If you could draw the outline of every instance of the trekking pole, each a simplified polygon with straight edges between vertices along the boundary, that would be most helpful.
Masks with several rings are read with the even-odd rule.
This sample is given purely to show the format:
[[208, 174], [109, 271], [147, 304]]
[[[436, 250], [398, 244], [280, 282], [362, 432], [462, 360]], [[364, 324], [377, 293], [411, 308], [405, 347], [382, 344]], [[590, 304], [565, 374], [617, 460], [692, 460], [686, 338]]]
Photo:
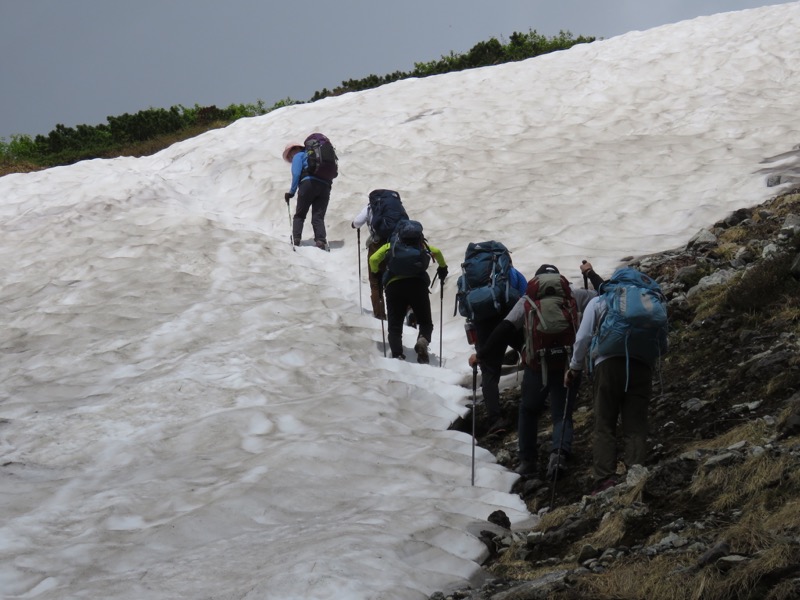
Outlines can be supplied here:
[[357, 235], [358, 259], [358, 269], [359, 291], [359, 296], [360, 314], [363, 314], [362, 289], [362, 282], [361, 259], [361, 255], [360, 248], [361, 250], [360, 241], [360, 228], [356, 229]]
[[570, 388], [568, 386], [565, 401], [564, 413], [562, 416], [561, 431], [559, 439], [559, 446], [557, 452], [557, 465], [554, 473], [551, 496], [550, 511], [552, 511], [554, 506], [556, 487], [563, 446], [563, 441], [566, 421], [570, 399]]
[[442, 350], [443, 328], [443, 295], [444, 279], [440, 278], [440, 311], [439, 346], [439, 355], [440, 369], [443, 365]]
[[[583, 273], [584, 286], [585, 287], [583, 288], [588, 290], [588, 275], [585, 273]], [[584, 260], [583, 259], [582, 264], [586, 264], [587, 262], [588, 261]]]
[[473, 391], [472, 414], [472, 471], [471, 483], [473, 487], [475, 484], [475, 453], [476, 439], [475, 435], [476, 425], [476, 405], [477, 401], [476, 397], [477, 383], [477, 372], [478, 366], [477, 362], [473, 366]]
[[[386, 347], [386, 337], [384, 327], [384, 320], [385, 316], [382, 316], [381, 321], [381, 325], [383, 344], [383, 354], [385, 358], [387, 356]], [[385, 307], [386, 307], [386, 304], [383, 292], [383, 289], [381, 285], [381, 298], [383, 301]], [[385, 309], [384, 307], [384, 313]]]
[[293, 251], [297, 252], [296, 251], [292, 227], [292, 220], [289, 202], [287, 201], [286, 203], [287, 207], [287, 211], [289, 219], [290, 231], [290, 242], [292, 246]]

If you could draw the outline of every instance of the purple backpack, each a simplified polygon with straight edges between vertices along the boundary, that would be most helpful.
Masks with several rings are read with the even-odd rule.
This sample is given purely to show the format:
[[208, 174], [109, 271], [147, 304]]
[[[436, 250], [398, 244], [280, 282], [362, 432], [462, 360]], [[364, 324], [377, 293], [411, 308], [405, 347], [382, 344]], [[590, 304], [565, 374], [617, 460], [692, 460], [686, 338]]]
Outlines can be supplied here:
[[307, 173], [316, 178], [331, 181], [337, 177], [338, 173], [338, 158], [334, 147], [326, 136], [320, 133], [313, 133], [306, 138], [304, 144], [308, 162], [308, 168]]

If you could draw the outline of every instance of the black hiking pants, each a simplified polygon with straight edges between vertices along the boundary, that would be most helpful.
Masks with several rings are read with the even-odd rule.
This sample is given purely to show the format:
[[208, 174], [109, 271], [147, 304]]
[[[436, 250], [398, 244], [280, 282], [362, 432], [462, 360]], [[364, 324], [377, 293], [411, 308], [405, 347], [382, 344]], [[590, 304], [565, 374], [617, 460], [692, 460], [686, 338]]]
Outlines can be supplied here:
[[390, 348], [393, 358], [403, 353], [403, 347], [402, 338], [404, 321], [407, 309], [410, 306], [416, 315], [419, 337], [423, 337], [430, 342], [433, 329], [429, 291], [426, 279], [415, 277], [409, 277], [395, 280], [386, 286], [385, 291], [387, 315], [387, 335]]
[[[495, 351], [488, 353], [484, 351], [479, 365], [481, 372], [481, 389], [489, 420], [493, 422], [502, 416], [499, 398], [499, 382], [501, 375], [502, 362], [505, 350], [498, 347]], [[498, 316], [488, 319], [474, 321], [476, 332], [476, 352], [480, 352], [487, 342], [492, 332], [502, 321], [504, 317]]]
[[292, 234], [296, 243], [301, 239], [305, 220], [310, 208], [312, 213], [311, 221], [315, 241], [327, 242], [325, 222], [324, 221], [331, 193], [331, 185], [318, 179], [309, 178], [301, 181], [298, 190], [298, 197], [293, 221]]

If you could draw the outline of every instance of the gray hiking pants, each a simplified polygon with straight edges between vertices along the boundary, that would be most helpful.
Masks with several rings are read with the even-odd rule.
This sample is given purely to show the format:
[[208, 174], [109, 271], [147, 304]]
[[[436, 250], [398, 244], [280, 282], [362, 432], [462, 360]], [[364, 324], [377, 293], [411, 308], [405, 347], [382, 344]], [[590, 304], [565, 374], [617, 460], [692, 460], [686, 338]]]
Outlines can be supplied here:
[[327, 242], [326, 229], [324, 221], [330, 197], [331, 185], [317, 179], [308, 178], [301, 182], [298, 189], [298, 197], [293, 222], [292, 232], [294, 240], [297, 241], [301, 240], [305, 219], [310, 208], [312, 213], [311, 221], [315, 241]]
[[652, 390], [652, 372], [648, 364], [630, 358], [626, 375], [626, 357], [610, 357], [594, 367], [594, 418], [593, 463], [595, 479], [600, 480], [606, 479], [615, 475], [617, 462], [616, 441], [617, 420], [621, 417], [626, 465], [644, 464], [647, 457], [648, 405]]

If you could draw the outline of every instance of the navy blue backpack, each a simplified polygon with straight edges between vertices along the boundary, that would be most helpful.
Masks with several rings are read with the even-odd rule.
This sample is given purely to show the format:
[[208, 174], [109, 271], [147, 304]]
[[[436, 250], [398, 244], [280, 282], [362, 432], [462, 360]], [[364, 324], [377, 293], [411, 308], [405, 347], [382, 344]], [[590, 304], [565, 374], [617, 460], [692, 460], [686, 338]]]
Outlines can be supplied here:
[[369, 193], [369, 203], [371, 214], [371, 221], [369, 227], [375, 241], [381, 241], [385, 242], [389, 240], [396, 226], [400, 221], [409, 219], [408, 215], [403, 206], [400, 196], [396, 191], [383, 189], [376, 189]]
[[508, 249], [501, 242], [487, 241], [468, 245], [462, 265], [462, 275], [458, 278], [456, 298], [457, 308], [460, 315], [474, 321], [500, 316], [505, 316], [521, 297], [519, 291], [511, 285], [510, 272], [512, 262]]
[[424, 238], [422, 225], [418, 221], [410, 220], [402, 220], [397, 225], [390, 239], [390, 248], [387, 254], [387, 270], [384, 276], [384, 283], [396, 276], [421, 276], [425, 274], [430, 264], [431, 256]]

